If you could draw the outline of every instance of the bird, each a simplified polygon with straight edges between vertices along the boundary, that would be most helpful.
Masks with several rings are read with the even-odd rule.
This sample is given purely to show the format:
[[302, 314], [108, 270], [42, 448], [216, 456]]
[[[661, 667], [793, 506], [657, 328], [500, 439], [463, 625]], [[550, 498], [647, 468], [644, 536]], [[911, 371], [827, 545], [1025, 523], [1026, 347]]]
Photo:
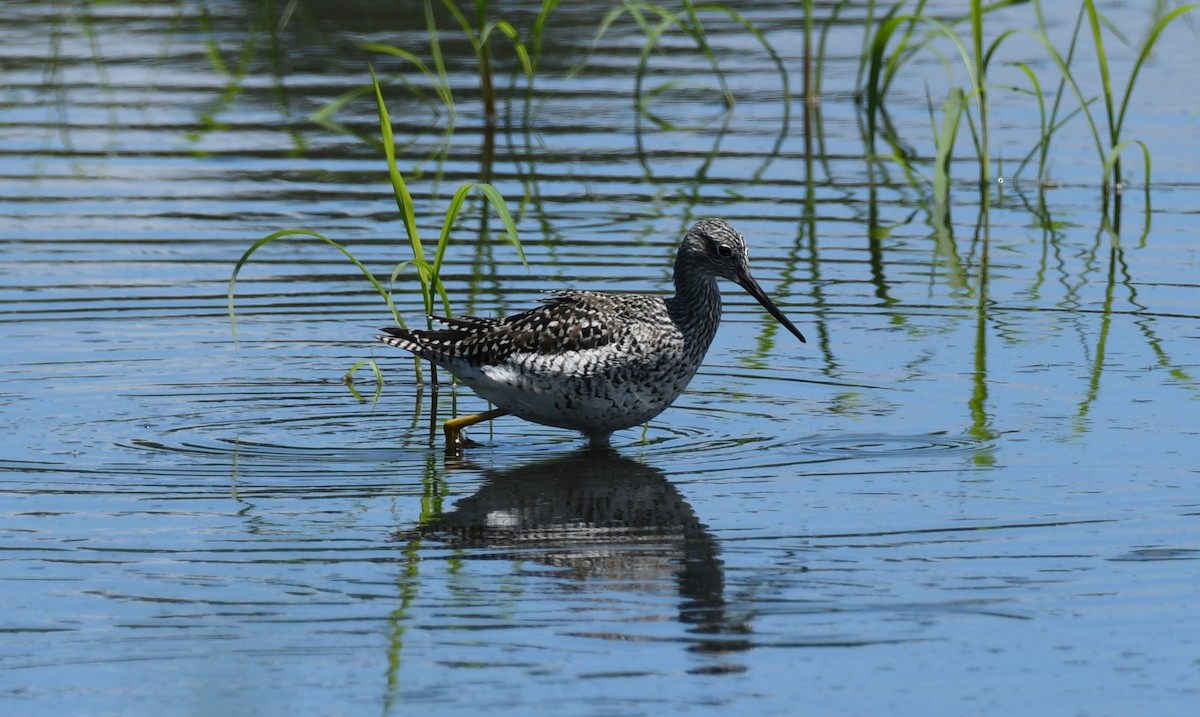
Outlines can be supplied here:
[[446, 421], [444, 425], [447, 452], [463, 447], [465, 427], [508, 414], [543, 425], [580, 431], [593, 447], [609, 447], [613, 432], [649, 422], [679, 398], [701, 365], [719, 326], [722, 304], [717, 278], [732, 281], [756, 299], [782, 326], [804, 343], [806, 338], [767, 295], [750, 273], [746, 239], [724, 219], [708, 218], [694, 223], [682, 238], [674, 262], [674, 296], [554, 289], [537, 307], [502, 318], [460, 316], [448, 318], [434, 317], [444, 328], [424, 330], [394, 326], [382, 328], [378, 340], [441, 366], [496, 408]]

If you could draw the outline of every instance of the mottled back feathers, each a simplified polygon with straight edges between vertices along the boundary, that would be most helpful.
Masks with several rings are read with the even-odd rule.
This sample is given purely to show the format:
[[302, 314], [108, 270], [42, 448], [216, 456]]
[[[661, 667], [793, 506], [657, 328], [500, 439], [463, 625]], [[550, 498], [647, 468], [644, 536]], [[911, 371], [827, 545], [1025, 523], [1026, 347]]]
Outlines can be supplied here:
[[439, 320], [446, 328], [435, 330], [422, 330], [391, 327], [382, 329], [389, 335], [378, 337], [381, 341], [436, 362], [462, 360], [473, 366], [501, 363], [515, 353], [554, 354], [595, 349], [625, 338], [629, 333], [668, 319], [664, 301], [658, 297], [614, 294], [584, 291], [556, 291], [538, 307], [505, 318], [495, 319], [465, 316]]

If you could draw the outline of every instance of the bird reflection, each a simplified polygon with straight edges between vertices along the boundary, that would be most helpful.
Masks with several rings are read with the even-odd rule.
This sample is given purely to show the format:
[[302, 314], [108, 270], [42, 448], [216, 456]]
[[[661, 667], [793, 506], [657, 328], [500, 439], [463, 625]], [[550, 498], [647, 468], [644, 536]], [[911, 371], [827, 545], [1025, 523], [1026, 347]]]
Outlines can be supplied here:
[[[488, 558], [531, 560], [567, 570], [575, 580], [601, 579], [643, 590], [675, 580], [680, 597], [680, 620], [699, 633], [745, 633], [741, 624], [730, 624], [725, 615], [723, 571], [713, 538], [662, 471], [608, 450], [588, 448], [560, 457], [502, 471], [487, 471], [484, 484], [476, 494], [459, 500], [452, 511], [441, 514], [421, 527], [422, 534], [446, 538], [460, 546], [489, 548]], [[745, 649], [740, 640], [730, 643], [727, 637], [716, 644], [705, 642], [695, 647], [704, 651]]]

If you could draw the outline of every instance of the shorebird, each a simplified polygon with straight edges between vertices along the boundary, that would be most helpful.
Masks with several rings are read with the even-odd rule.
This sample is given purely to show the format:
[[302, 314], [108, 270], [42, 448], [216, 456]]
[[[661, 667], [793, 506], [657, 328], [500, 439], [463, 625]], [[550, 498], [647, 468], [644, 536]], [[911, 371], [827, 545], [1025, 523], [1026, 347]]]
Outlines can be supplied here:
[[538, 307], [503, 318], [470, 317], [438, 318], [444, 329], [426, 330], [386, 327], [378, 339], [445, 368], [496, 409], [449, 420], [444, 423], [448, 451], [463, 445], [463, 428], [510, 413], [533, 423], [581, 431], [593, 446], [607, 446], [614, 431], [646, 423], [673, 403], [695, 375], [716, 333], [722, 312], [717, 277], [737, 283], [802, 343], [804, 336], [763, 291], [749, 271], [746, 239], [725, 220], [713, 218], [696, 222], [683, 237], [674, 262], [674, 297], [571, 290], [555, 291]]

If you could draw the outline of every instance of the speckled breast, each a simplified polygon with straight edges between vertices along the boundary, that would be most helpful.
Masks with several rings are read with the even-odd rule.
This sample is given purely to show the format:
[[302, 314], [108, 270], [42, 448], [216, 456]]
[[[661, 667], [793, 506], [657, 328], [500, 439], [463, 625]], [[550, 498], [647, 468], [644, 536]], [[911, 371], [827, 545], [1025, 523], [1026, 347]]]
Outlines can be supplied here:
[[524, 419], [551, 426], [576, 429], [586, 433], [604, 433], [643, 424], [658, 415], [682, 393], [696, 372], [703, 358], [705, 346], [689, 345], [677, 331], [661, 331], [592, 349], [554, 353], [515, 353], [502, 364], [479, 367], [484, 379], [475, 381], [463, 375], [463, 380], [482, 397]]

